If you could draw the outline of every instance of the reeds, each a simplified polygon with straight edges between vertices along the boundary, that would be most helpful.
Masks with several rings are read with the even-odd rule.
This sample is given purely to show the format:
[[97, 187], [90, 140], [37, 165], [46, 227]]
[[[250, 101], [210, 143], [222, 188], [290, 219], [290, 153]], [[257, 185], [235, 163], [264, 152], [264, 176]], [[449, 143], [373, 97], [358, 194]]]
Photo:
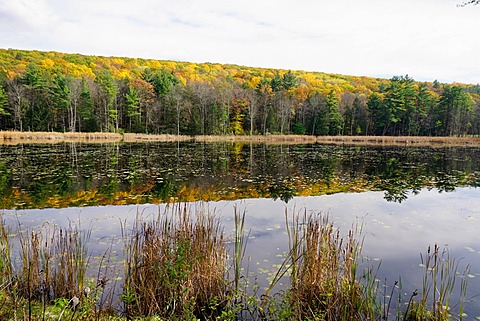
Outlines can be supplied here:
[[[139, 214], [131, 228], [121, 227], [124, 244], [124, 281], [118, 301], [122, 306], [121, 312], [115, 316], [109, 315], [110, 320], [299, 320], [345, 320], [444, 321], [463, 318], [467, 286], [468, 266], [463, 274], [459, 273], [459, 262], [451, 258], [449, 252], [436, 246], [428, 249], [421, 259], [424, 270], [423, 284], [409, 296], [405, 296], [400, 282], [396, 282], [390, 293], [382, 293], [374, 269], [363, 266], [361, 251], [363, 244], [360, 225], [355, 225], [345, 234], [335, 227], [328, 216], [320, 213], [294, 213], [292, 219], [286, 211], [286, 228], [290, 250], [274, 273], [267, 288], [262, 290], [253, 282], [244, 261], [248, 237], [245, 225], [246, 213], [234, 208], [234, 228], [231, 245], [227, 242], [220, 220], [201, 203], [192, 205], [176, 203], [169, 205], [153, 219], [146, 219]], [[87, 276], [93, 269], [86, 249], [91, 235], [72, 224], [67, 228], [44, 226], [38, 230], [30, 229], [13, 234], [0, 218], [0, 319], [25, 320], [100, 320], [104, 312], [112, 309], [115, 304], [111, 299], [107, 305], [102, 298], [107, 278], [100, 272], [106, 260], [111, 260], [107, 254], [100, 260], [96, 278]], [[274, 292], [280, 281], [289, 279], [289, 285]], [[19, 261], [14, 259], [12, 239], [17, 244]], [[459, 302], [453, 304], [453, 292], [460, 288]], [[232, 255], [228, 255], [229, 246]]]
[[257, 143], [280, 144], [311, 144], [316, 143], [318, 137], [309, 135], [198, 135], [193, 137], [194, 142], [248, 142]]
[[5, 225], [4, 221], [0, 214], [0, 292], [5, 290], [9, 288], [9, 284], [11, 284], [13, 277], [13, 266], [11, 261], [12, 257], [11, 248], [9, 239], [10, 229]]
[[292, 314], [295, 319], [322, 320], [366, 320], [374, 315], [372, 308], [374, 302], [367, 300], [372, 298], [364, 295], [364, 285], [360, 281], [358, 275], [358, 265], [362, 243], [358, 241], [356, 229], [351, 229], [346, 237], [342, 236], [339, 229], [336, 229], [327, 216], [319, 214], [312, 214], [307, 217], [306, 213], [302, 216], [298, 215], [294, 216], [292, 225], [288, 227], [292, 260], [291, 271], [291, 287], [288, 293], [289, 299], [291, 300]]
[[179, 142], [188, 141], [192, 140], [192, 137], [187, 135], [177, 135], [163, 134], [159, 135], [151, 134], [127, 133], [124, 133], [123, 136], [123, 141], [126, 142]]
[[62, 298], [81, 297], [85, 286], [86, 273], [89, 260], [86, 251], [86, 245], [90, 236], [90, 232], [83, 233], [73, 226], [64, 229], [54, 226], [52, 230], [45, 227], [39, 231], [28, 231], [19, 233], [20, 247], [20, 255], [22, 262], [22, 266], [17, 277], [19, 294], [31, 300], [45, 300], [49, 302]]
[[161, 135], [134, 133], [109, 133], [99, 132], [89, 133], [67, 132], [63, 133], [59, 132], [30, 132], [8, 131], [0, 131], [0, 144], [11, 145], [26, 143], [49, 144], [63, 142], [96, 143], [123, 142], [181, 142], [185, 141], [204, 142], [245, 142], [275, 144], [337, 144], [360, 145], [397, 146], [429, 146], [433, 147], [452, 146], [480, 146], [480, 137], [441, 137], [419, 136], [323, 136], [301, 135], [199, 135], [195, 136], [162, 134]]
[[95, 316], [96, 299], [90, 296], [91, 291], [89, 285], [95, 289], [95, 282], [86, 275], [90, 268], [87, 247], [90, 237], [90, 230], [84, 231], [71, 223], [66, 229], [46, 224], [36, 229], [30, 228], [23, 230], [19, 222], [17, 233], [12, 233], [3, 220], [0, 220], [0, 279], [2, 283], [0, 290], [1, 303], [0, 308], [0, 319], [29, 320], [46, 320], [46, 315], [55, 316], [59, 315], [72, 317], [78, 310], [77, 317]]
[[222, 309], [226, 304], [226, 299], [228, 284], [226, 277], [227, 269], [227, 253], [225, 248], [223, 232], [217, 219], [212, 215], [207, 213], [202, 209], [196, 208], [193, 216], [190, 208], [186, 205], [175, 204], [169, 207], [154, 220], [144, 223], [138, 218], [129, 235], [124, 227], [123, 235], [125, 242], [125, 281], [122, 299], [125, 307], [125, 313], [129, 319], [133, 315], [146, 317], [156, 315], [162, 318], [171, 318], [180, 320], [196, 318], [207, 320], [213, 319], [222, 313]]
[[96, 143], [117, 142], [122, 140], [122, 135], [117, 133], [85, 133], [67, 132], [63, 133], [59, 132], [30, 132], [8, 131], [0, 131], [0, 144], [13, 145], [24, 143], [49, 144], [64, 142], [81, 142]]
[[443, 137], [421, 136], [317, 136], [316, 142], [322, 144], [340, 144], [374, 146], [428, 146], [432, 147], [455, 146], [480, 146], [480, 137]]
[[[468, 274], [469, 266], [466, 267], [462, 274], [459, 270], [459, 261], [451, 258], [447, 249], [441, 250], [437, 244], [432, 247], [429, 247], [424, 255], [421, 255], [421, 265], [424, 269], [421, 295], [419, 301], [412, 304], [405, 313], [405, 320], [413, 321], [428, 320], [443, 321], [451, 319], [453, 305], [459, 308], [458, 319], [462, 320], [464, 313], [463, 309], [465, 303], [467, 287], [466, 279]], [[458, 278], [460, 278], [459, 301], [457, 304], [452, 304], [452, 296], [456, 287], [455, 285]]]

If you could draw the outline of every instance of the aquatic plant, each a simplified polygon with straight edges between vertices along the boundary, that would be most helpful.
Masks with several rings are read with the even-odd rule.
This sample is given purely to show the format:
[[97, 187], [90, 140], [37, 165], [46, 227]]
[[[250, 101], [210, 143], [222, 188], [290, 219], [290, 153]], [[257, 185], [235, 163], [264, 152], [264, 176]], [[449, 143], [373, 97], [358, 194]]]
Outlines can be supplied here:
[[[422, 286], [420, 294], [420, 299], [408, 306], [405, 312], [405, 316], [404, 320], [416, 321], [425, 320], [435, 320], [437, 321], [450, 320], [453, 314], [452, 308], [458, 307], [458, 319], [461, 320], [465, 316], [464, 311], [464, 305], [466, 300], [467, 286], [467, 276], [469, 272], [469, 266], [466, 266], [464, 271], [460, 274], [459, 267], [459, 261], [451, 257], [448, 249], [441, 250], [439, 246], [435, 244], [432, 248], [429, 246], [425, 254], [421, 255], [421, 265], [424, 269]], [[460, 279], [461, 284], [459, 290], [459, 302], [456, 304], [452, 304], [452, 297], [456, 288], [457, 279]], [[419, 294], [416, 289], [412, 298]]]
[[160, 213], [156, 219], [151, 221], [143, 221], [138, 217], [129, 235], [123, 227], [123, 235], [125, 242], [125, 280], [122, 298], [124, 305], [124, 311], [127, 316], [150, 316], [157, 315], [163, 318], [170, 317], [178, 319], [190, 319], [194, 318], [210, 319], [221, 314], [222, 307], [225, 306], [228, 283], [226, 277], [226, 264], [227, 254], [225, 249], [223, 232], [218, 220], [213, 215], [206, 213], [203, 208], [193, 210], [187, 205], [175, 204], [166, 208], [166, 213]]
[[[378, 269], [365, 266], [361, 252], [363, 241], [361, 231], [362, 225], [356, 224], [345, 234], [332, 223], [329, 216], [319, 213], [285, 213], [286, 229], [290, 249], [269, 279], [269, 285], [264, 289], [258, 286], [255, 275], [251, 276], [245, 256], [249, 233], [245, 228], [246, 212], [234, 207], [234, 228], [230, 244], [226, 238], [219, 218], [202, 204], [186, 204], [177, 203], [169, 205], [154, 218], [146, 218], [139, 212], [132, 227], [122, 224], [122, 236], [124, 244], [124, 280], [118, 300], [114, 302], [112, 292], [105, 294], [108, 281], [106, 267], [112, 259], [111, 248], [93, 265], [86, 246], [90, 238], [90, 230], [84, 231], [71, 223], [68, 228], [44, 225], [40, 228], [22, 230], [20, 225], [15, 235], [0, 219], [0, 319], [25, 320], [111, 320], [304, 320], [364, 320], [443, 321], [463, 318], [467, 291], [468, 265], [463, 274], [459, 272], [459, 261], [452, 258], [448, 250], [442, 250], [436, 245], [420, 256], [424, 279], [419, 289], [406, 296], [400, 280], [395, 282], [392, 288], [380, 287], [377, 275]], [[19, 254], [12, 251], [13, 243], [18, 243]], [[276, 287], [285, 280], [289, 281], [286, 287]], [[89, 271], [96, 271], [96, 277], [88, 277]], [[459, 288], [459, 300], [452, 294]], [[114, 310], [121, 302], [122, 310]]]
[[303, 216], [295, 215], [292, 223], [289, 227], [290, 246], [292, 251], [291, 284], [288, 295], [294, 318], [314, 320], [356, 320], [369, 319], [375, 315], [373, 297], [364, 295], [364, 285], [360, 282], [358, 273], [361, 246], [362, 242], [357, 240], [357, 230], [352, 228], [344, 238], [341, 233], [330, 221], [328, 216], [316, 213], [307, 216], [305, 212]]

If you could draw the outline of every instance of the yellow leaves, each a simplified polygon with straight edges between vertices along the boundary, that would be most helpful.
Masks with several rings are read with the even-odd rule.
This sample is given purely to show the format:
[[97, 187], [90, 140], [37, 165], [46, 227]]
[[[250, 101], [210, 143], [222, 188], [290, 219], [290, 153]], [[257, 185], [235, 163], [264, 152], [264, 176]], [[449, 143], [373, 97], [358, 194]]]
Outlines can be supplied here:
[[157, 69], [161, 68], [162, 65], [161, 65], [160, 61], [154, 60], [149, 60], [146, 62], [146, 66], [149, 68], [153, 69]]
[[2, 73], [6, 75], [8, 77], [6, 78], [13, 79], [15, 75], [15, 74], [12, 70], [8, 70], [2, 66], [0, 66], [0, 72], [1, 70], [0, 74]]
[[165, 67], [169, 70], [175, 71], [177, 68], [177, 64], [175, 62], [169, 61], [165, 63]]
[[260, 82], [261, 82], [262, 78], [258, 76], [253, 76], [247, 83], [250, 88], [256, 88]]
[[175, 74], [177, 78], [180, 82], [181, 83], [183, 84], [181, 85], [186, 85], [187, 81], [186, 78], [181, 75]]
[[210, 71], [211, 69], [209, 65], [203, 65], [203, 69], [205, 73], [210, 73]]
[[74, 77], [77, 78], [95, 78], [95, 76], [91, 68], [87, 66], [70, 63], [66, 66], [68, 70], [70, 70], [69, 74]]
[[130, 79], [131, 77], [131, 75], [129, 71], [127, 70], [121, 70], [121, 71], [117, 73], [116, 77], [120, 79]]
[[124, 59], [118, 58], [112, 58], [112, 64], [116, 65], [118, 67], [123, 66], [125, 63]]
[[46, 68], [50, 68], [54, 66], [55, 65], [54, 61], [48, 58], [42, 60], [42, 65]]
[[[84, 77], [95, 78], [94, 74], [102, 70], [109, 69], [117, 79], [130, 79], [141, 78], [142, 71], [148, 68], [156, 70], [165, 70], [169, 72], [173, 72], [183, 85], [190, 81], [197, 81], [213, 84], [217, 87], [232, 86], [233, 81], [236, 86], [242, 86], [250, 88], [257, 88], [262, 79], [272, 79], [278, 74], [281, 78], [286, 74], [287, 70], [280, 70], [213, 63], [198, 64], [194, 63], [131, 58], [87, 56], [52, 52], [45, 52], [18, 50], [10, 50], [0, 49], [0, 60], [2, 60], [2, 68], [9, 78], [13, 78], [25, 71], [25, 66], [31, 61], [36, 62], [40, 68], [45, 70], [52, 69], [61, 71], [76, 77]], [[299, 87], [289, 92], [299, 100], [304, 99], [309, 93], [335, 91], [338, 95], [346, 91], [368, 95], [373, 91], [378, 91], [379, 84], [389, 82], [386, 80], [364, 77], [329, 74], [317, 72], [292, 71], [298, 80]]]
[[299, 78], [304, 80], [305, 82], [310, 83], [314, 82], [315, 81], [315, 77], [313, 73], [304, 73], [306, 74], [302, 74]]
[[298, 88], [294, 89], [294, 94], [297, 99], [297, 100], [302, 101], [306, 100], [308, 98], [308, 94], [309, 90], [306, 84], [301, 84]]

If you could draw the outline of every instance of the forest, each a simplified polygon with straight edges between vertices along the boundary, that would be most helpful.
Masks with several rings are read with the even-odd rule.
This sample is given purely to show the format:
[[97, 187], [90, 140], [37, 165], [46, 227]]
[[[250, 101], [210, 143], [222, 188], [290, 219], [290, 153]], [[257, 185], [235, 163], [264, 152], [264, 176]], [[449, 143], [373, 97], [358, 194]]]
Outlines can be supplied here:
[[202, 135], [300, 134], [313, 135], [469, 136], [480, 135], [480, 85], [453, 83], [419, 82], [406, 75], [384, 79], [313, 72], [270, 69], [210, 63], [193, 63], [134, 58], [89, 56], [85, 55], [8, 49], [0, 49], [0, 130], [76, 132], [127, 132], [161, 134]]

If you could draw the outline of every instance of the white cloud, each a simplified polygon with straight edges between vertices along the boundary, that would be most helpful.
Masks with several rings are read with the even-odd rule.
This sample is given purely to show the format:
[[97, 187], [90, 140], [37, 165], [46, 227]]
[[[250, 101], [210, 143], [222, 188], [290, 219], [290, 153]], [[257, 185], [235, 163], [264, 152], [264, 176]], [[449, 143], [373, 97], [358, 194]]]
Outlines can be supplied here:
[[72, 1], [50, 0], [28, 0], [12, 1], [0, 0], [0, 15], [3, 21], [0, 45], [19, 48], [76, 52], [91, 54], [129, 56], [202, 62], [207, 61], [289, 69], [301, 69], [348, 74], [390, 77], [397, 74], [409, 74], [420, 81], [438, 79], [444, 81], [480, 82], [480, 64], [476, 56], [480, 49], [480, 44], [476, 32], [480, 26], [480, 6], [456, 8], [457, 0], [404, 0], [342, 0], [336, 1], [316, 0], [301, 0], [294, 2], [273, 0], [255, 1], [207, 0], [203, 1], [183, 0], [170, 1], [139, 0], [135, 1], [93, 0]]

